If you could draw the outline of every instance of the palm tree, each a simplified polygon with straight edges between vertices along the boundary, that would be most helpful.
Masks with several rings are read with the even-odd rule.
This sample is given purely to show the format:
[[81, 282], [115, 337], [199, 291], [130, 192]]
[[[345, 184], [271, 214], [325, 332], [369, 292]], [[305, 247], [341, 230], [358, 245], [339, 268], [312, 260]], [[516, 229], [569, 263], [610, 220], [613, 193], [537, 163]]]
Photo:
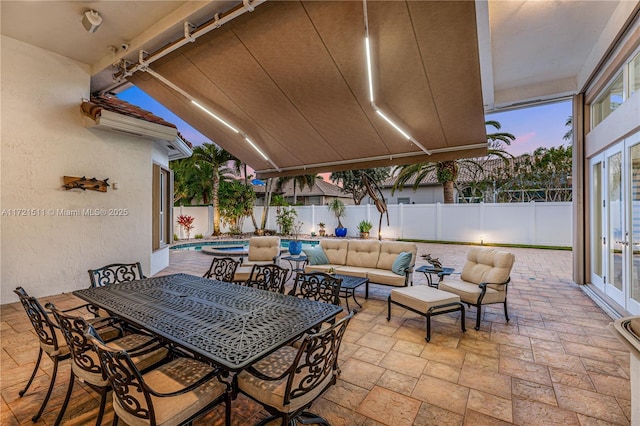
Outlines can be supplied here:
[[[469, 167], [482, 168], [482, 163], [493, 157], [497, 157], [501, 158], [505, 161], [513, 156], [503, 149], [504, 145], [510, 145], [515, 138], [513, 134], [502, 132], [487, 134], [488, 146], [487, 156], [482, 159], [467, 159], [451, 160], [440, 162], [432, 162], [416, 163], [404, 166], [397, 167], [394, 171], [399, 171], [392, 189], [392, 194], [397, 190], [401, 190], [408, 181], [415, 177], [413, 186], [413, 190], [417, 190], [420, 184], [429, 174], [435, 170], [437, 181], [443, 185], [444, 203], [449, 204], [454, 203], [454, 184], [457, 179], [461, 165], [465, 165]], [[497, 130], [501, 129], [500, 123], [493, 120], [485, 121], [485, 125], [493, 127]]]
[[572, 143], [573, 139], [573, 123], [572, 116], [570, 116], [566, 119], [565, 123], [565, 127], [568, 127], [568, 129], [562, 138]]
[[296, 188], [298, 188], [302, 191], [306, 185], [311, 191], [315, 183], [316, 179], [321, 179], [317, 174], [310, 174], [308, 175], [290, 176], [286, 176], [278, 178], [276, 185], [276, 191], [282, 191], [283, 187], [289, 182], [293, 180], [293, 205], [297, 205], [297, 197]]
[[235, 175], [235, 169], [229, 166], [229, 163], [238, 160], [232, 154], [212, 143], [206, 143], [193, 149], [193, 156], [197, 164], [204, 165], [211, 165], [212, 202], [213, 206], [213, 227], [214, 225], [213, 235], [220, 235], [220, 222], [219, 201], [218, 194], [220, 181], [227, 178], [231, 175]]

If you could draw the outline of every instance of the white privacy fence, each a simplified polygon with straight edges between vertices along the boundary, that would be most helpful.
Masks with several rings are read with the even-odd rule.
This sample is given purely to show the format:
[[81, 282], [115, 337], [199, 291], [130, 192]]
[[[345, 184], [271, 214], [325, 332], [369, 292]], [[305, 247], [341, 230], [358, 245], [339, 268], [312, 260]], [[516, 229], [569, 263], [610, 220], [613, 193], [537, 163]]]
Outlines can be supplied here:
[[[382, 224], [381, 233], [383, 238], [429, 240], [460, 242], [509, 244], [522, 244], [552, 246], [572, 246], [572, 202], [543, 203], [528, 202], [530, 203], [428, 204], [403, 204], [389, 205], [389, 227], [384, 216]], [[337, 221], [334, 215], [324, 206], [296, 206], [298, 221], [303, 222], [302, 234], [318, 233], [318, 223], [325, 222], [327, 235], [333, 234]], [[374, 205], [361, 205], [359, 206], [346, 206], [346, 214], [342, 219], [343, 225], [348, 228], [348, 237], [358, 237], [357, 224], [364, 219], [371, 221], [374, 226], [370, 233], [375, 238], [378, 234], [379, 214]], [[190, 233], [192, 239], [195, 234], [211, 235], [213, 231], [211, 207], [174, 207], [175, 232], [181, 238], [185, 238], [175, 220], [180, 213], [193, 216], [195, 228]], [[270, 207], [267, 229], [279, 230], [276, 224], [276, 207]], [[249, 233], [255, 231], [250, 217], [244, 220], [243, 232]], [[259, 224], [263, 207], [254, 207], [254, 215]], [[227, 227], [221, 226], [221, 232], [227, 232]]]

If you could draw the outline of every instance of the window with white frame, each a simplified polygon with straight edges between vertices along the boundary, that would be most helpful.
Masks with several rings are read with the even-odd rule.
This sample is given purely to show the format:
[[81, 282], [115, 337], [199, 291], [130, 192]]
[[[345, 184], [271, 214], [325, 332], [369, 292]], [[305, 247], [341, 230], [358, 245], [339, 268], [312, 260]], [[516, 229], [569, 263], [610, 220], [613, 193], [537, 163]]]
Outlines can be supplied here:
[[635, 57], [629, 62], [629, 97], [635, 93], [635, 92], [640, 91], [640, 52], [635, 55]]
[[153, 192], [152, 197], [152, 249], [157, 250], [169, 244], [173, 241], [172, 225], [173, 176], [171, 171], [158, 164], [153, 164], [152, 188]]
[[624, 80], [623, 75], [625, 74], [621, 72], [597, 99], [592, 105], [592, 116], [593, 128], [601, 122], [623, 103], [624, 99]]

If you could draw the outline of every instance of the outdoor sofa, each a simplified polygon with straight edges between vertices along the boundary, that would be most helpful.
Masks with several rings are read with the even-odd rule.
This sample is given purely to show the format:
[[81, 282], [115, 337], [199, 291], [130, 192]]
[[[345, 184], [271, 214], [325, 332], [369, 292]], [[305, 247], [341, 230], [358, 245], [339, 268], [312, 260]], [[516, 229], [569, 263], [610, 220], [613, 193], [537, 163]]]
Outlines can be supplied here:
[[347, 239], [322, 239], [317, 247], [304, 250], [308, 258], [308, 263], [305, 267], [305, 272], [328, 272], [332, 270], [337, 274], [367, 278], [366, 293], [368, 297], [368, 282], [397, 287], [403, 287], [412, 284], [412, 274], [417, 252], [417, 244], [408, 242]]

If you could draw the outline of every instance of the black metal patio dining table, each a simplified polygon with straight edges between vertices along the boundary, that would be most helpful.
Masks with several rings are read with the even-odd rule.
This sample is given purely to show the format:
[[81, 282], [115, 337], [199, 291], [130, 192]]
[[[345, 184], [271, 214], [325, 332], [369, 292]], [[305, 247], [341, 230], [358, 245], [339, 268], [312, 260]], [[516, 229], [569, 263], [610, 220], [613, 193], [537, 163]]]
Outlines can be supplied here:
[[343, 309], [337, 306], [185, 274], [176, 274], [74, 291], [75, 295], [112, 313], [134, 324], [158, 335], [209, 360], [230, 372], [240, 371], [323, 322], [334, 317]]

